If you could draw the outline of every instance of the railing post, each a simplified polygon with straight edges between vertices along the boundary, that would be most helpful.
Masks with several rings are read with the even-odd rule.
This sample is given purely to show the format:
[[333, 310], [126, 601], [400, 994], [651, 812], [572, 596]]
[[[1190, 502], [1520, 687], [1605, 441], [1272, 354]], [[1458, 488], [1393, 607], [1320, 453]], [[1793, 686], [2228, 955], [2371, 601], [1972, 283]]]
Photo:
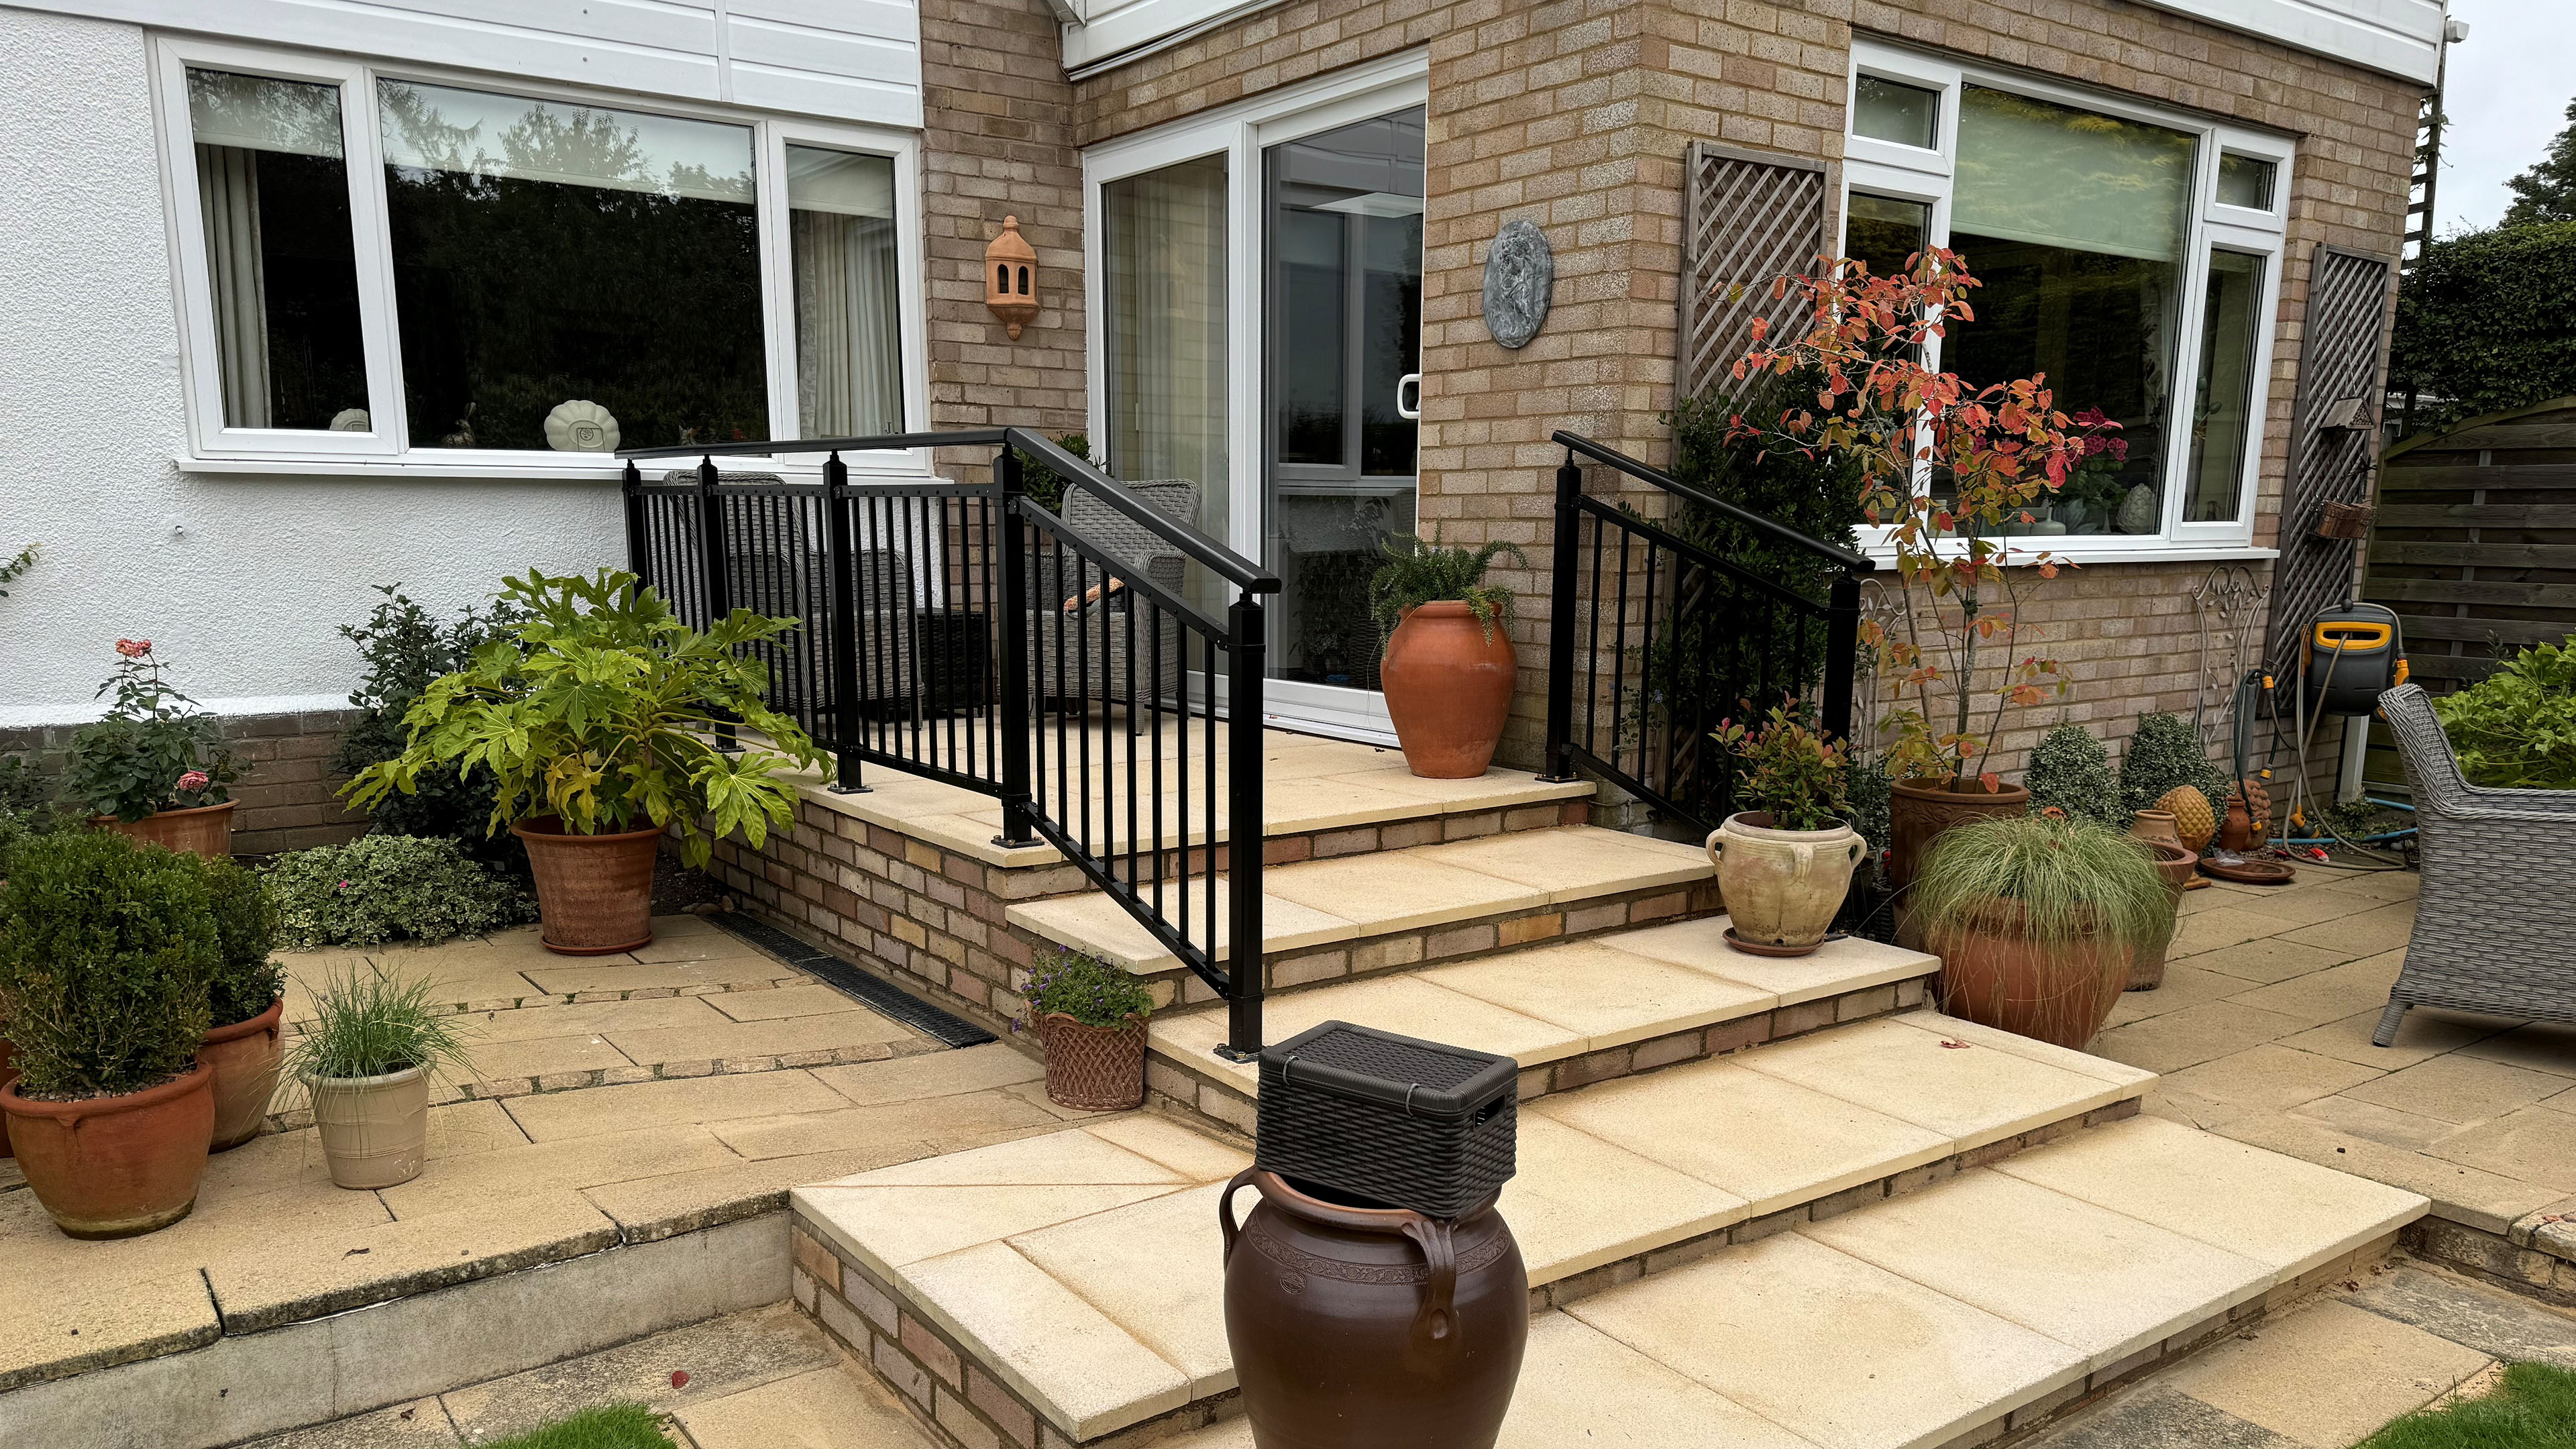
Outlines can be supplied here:
[[1264, 1045], [1263, 1008], [1266, 968], [1263, 944], [1262, 878], [1264, 834], [1263, 744], [1263, 681], [1266, 664], [1266, 618], [1258, 595], [1245, 590], [1229, 610], [1227, 729], [1229, 852], [1229, 933], [1233, 947], [1227, 973], [1228, 1035], [1216, 1054], [1232, 1061], [1255, 1060]]
[[1570, 449], [1565, 463], [1557, 469], [1550, 606], [1546, 734], [1542, 779], [1553, 783], [1575, 780], [1571, 751], [1574, 651], [1581, 472]]
[[621, 494], [628, 561], [626, 570], [636, 575], [639, 585], [649, 585], [652, 581], [647, 575], [646, 567], [648, 543], [640, 470], [632, 459], [625, 462], [621, 474]]
[[993, 843], [1011, 848], [1036, 844], [1031, 795], [1030, 627], [1028, 597], [1026, 524], [1021, 508], [1025, 488], [1018, 453], [1006, 440], [997, 447], [993, 467], [1000, 514], [1002, 558], [999, 562], [1002, 720], [1000, 747], [1003, 830]]
[[[856, 543], [847, 501], [848, 469], [837, 450], [824, 463], [824, 505], [830, 555], [832, 610], [829, 667], [837, 763], [836, 779], [827, 788], [834, 794], [868, 793], [862, 778], [858, 744], [861, 734], [856, 632], [866, 614], [859, 606]], [[898, 612], [902, 627], [910, 627], [908, 612]]]
[[[718, 494], [719, 470], [711, 455], [702, 458], [698, 471], [699, 534], [702, 596], [707, 626], [711, 628], [731, 613], [731, 596], [721, 500]], [[737, 734], [730, 724], [719, 724], [715, 730], [719, 749], [729, 753], [739, 750]]]
[[1819, 715], [1820, 727], [1829, 738], [1848, 739], [1852, 722], [1859, 620], [1859, 578], [1847, 570], [1837, 574], [1830, 588], [1824, 670]]

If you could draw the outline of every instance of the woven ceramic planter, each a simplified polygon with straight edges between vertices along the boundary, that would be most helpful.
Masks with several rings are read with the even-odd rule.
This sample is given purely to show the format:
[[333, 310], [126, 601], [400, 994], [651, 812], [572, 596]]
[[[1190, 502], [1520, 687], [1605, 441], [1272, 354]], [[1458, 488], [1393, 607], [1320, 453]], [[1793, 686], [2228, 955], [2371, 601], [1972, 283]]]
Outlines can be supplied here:
[[1145, 1023], [1139, 1016], [1118, 1027], [1094, 1027], [1067, 1014], [1053, 1011], [1041, 1019], [1040, 1030], [1045, 1052], [1045, 1083], [1050, 1100], [1078, 1110], [1107, 1111], [1132, 1109], [1142, 1104], [1144, 1092]]

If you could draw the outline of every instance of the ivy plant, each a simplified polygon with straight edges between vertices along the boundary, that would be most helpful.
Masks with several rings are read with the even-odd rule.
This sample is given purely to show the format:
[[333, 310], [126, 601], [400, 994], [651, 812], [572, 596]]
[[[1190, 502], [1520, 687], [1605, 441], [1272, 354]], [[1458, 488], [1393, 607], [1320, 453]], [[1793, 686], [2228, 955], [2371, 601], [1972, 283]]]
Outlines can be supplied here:
[[[369, 809], [393, 792], [415, 793], [426, 771], [489, 769], [495, 783], [487, 834], [524, 818], [557, 817], [573, 835], [676, 828], [687, 865], [704, 866], [716, 840], [739, 831], [757, 849], [770, 829], [793, 824], [794, 787], [774, 773], [782, 763], [820, 770], [825, 759], [801, 727], [766, 705], [767, 667], [739, 651], [794, 629], [797, 622], [736, 609], [703, 632], [691, 628], [633, 574], [605, 569], [587, 578], [533, 572], [506, 582], [500, 601], [527, 616], [508, 635], [476, 649], [470, 666], [434, 680], [404, 715], [410, 736], [402, 755], [363, 770], [342, 792], [354, 805]], [[759, 733], [767, 745], [733, 753], [720, 748], [716, 732], [727, 725]]]

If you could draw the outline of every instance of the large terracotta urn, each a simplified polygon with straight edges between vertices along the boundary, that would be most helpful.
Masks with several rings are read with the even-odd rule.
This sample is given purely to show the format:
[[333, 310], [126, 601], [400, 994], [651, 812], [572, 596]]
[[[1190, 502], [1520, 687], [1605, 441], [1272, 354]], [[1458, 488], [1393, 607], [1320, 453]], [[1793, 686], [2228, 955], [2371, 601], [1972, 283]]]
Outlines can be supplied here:
[[179, 853], [190, 853], [209, 859], [228, 857], [232, 818], [236, 802], [229, 801], [205, 806], [159, 811], [138, 821], [127, 822], [110, 815], [91, 816], [92, 825], [127, 836], [141, 843], [157, 844]]
[[2015, 902], [1997, 899], [1959, 923], [1930, 930], [1925, 948], [1942, 958], [1941, 1005], [1946, 1014], [2080, 1051], [2098, 1033], [2129, 982], [2133, 952], [2107, 937], [2089, 935], [2070, 941], [2032, 939], [2023, 932], [2020, 909]]
[[215, 1124], [210, 1149], [218, 1153], [243, 1144], [260, 1134], [276, 1086], [282, 1058], [281, 1030], [283, 1003], [281, 996], [250, 1020], [209, 1029], [203, 1037], [198, 1059], [214, 1071]]
[[1388, 711], [1411, 773], [1426, 778], [1474, 778], [1487, 770], [1504, 727], [1517, 678], [1517, 656], [1501, 619], [1489, 628], [1477, 620], [1464, 600], [1426, 603], [1406, 612], [1390, 639], [1380, 673]]
[[1889, 881], [1892, 888], [1901, 890], [1910, 885], [1923, 854], [1940, 834], [1969, 820], [1990, 816], [2020, 817], [2028, 812], [2029, 792], [2020, 786], [2002, 785], [1990, 792], [1976, 779], [1965, 780], [1966, 790], [1952, 790], [1948, 779], [1896, 780], [1891, 788]]
[[1739, 812], [1728, 817], [1706, 840], [1730, 923], [1725, 938], [1732, 947], [1756, 954], [1790, 956], [1812, 953], [1822, 941], [1843, 904], [1853, 871], [1868, 850], [1865, 840], [1847, 824], [1824, 830], [1773, 829], [1769, 812]]
[[656, 829], [592, 835], [566, 833], [558, 817], [537, 817], [513, 822], [510, 830], [526, 846], [541, 918], [541, 943], [552, 952], [569, 955], [611, 954], [637, 949], [653, 940], [650, 924], [652, 880], [662, 832]]
[[208, 1153], [214, 1119], [213, 1070], [200, 1063], [178, 1077], [133, 1093], [66, 1101], [34, 1100], [20, 1095], [23, 1079], [0, 1087], [0, 1109], [9, 1119], [11, 1142], [30, 1189], [61, 1231], [74, 1238], [103, 1239], [137, 1236], [179, 1221], [192, 1210]]
[[[1521, 1368], [1529, 1314], [1527, 1273], [1517, 1246], [1490, 1198], [1453, 1220], [1331, 1201], [1256, 1167], [1236, 1176], [1218, 1201], [1225, 1246], [1225, 1318], [1232, 1359], [1256, 1449], [1491, 1449], [1498, 1437]], [[1239, 1230], [1232, 1213], [1236, 1195], [1250, 1185], [1261, 1197]]]

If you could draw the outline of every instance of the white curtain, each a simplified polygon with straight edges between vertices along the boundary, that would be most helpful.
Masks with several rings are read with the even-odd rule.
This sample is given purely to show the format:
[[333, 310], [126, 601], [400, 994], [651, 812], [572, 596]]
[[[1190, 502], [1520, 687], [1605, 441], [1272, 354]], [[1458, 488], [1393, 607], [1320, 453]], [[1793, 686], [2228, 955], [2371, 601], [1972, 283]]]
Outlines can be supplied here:
[[1108, 456], [1119, 477], [1135, 480], [1186, 478], [1201, 485], [1201, 529], [1217, 539], [1226, 537], [1227, 466], [1226, 163], [1222, 156], [1196, 160], [1107, 184], [1103, 189], [1108, 382]]
[[271, 422], [265, 284], [261, 243], [256, 151], [241, 147], [200, 143], [195, 147], [200, 199], [212, 291], [224, 424], [231, 428], [266, 428]]
[[791, 209], [790, 224], [795, 273], [800, 433], [806, 438], [866, 436], [903, 431], [895, 225], [890, 218]]

